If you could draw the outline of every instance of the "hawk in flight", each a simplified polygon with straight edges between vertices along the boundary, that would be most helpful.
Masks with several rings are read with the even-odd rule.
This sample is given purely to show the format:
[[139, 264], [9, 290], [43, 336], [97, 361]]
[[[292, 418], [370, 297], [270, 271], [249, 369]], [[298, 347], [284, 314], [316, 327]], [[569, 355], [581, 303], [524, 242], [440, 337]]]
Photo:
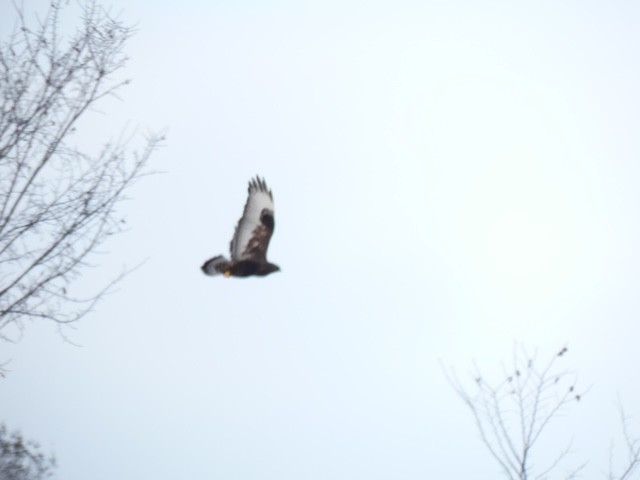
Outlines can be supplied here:
[[280, 270], [278, 266], [267, 261], [266, 256], [269, 243], [274, 230], [274, 206], [272, 193], [263, 179], [257, 177], [249, 182], [248, 197], [243, 214], [236, 227], [235, 232], [230, 244], [231, 261], [221, 255], [211, 258], [204, 263], [201, 268], [204, 273], [211, 276], [222, 274], [226, 277], [235, 276], [239, 277], [258, 276], [264, 276]]

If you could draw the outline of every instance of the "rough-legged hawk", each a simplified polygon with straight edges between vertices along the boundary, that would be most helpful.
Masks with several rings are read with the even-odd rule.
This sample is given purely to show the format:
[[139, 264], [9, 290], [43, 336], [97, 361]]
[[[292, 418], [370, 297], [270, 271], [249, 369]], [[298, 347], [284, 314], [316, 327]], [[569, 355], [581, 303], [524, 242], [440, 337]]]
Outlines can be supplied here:
[[220, 255], [207, 260], [201, 268], [204, 273], [211, 276], [222, 274], [226, 277], [234, 276], [245, 277], [254, 275], [259, 276], [264, 276], [280, 270], [278, 266], [267, 261], [266, 256], [269, 242], [274, 230], [274, 206], [272, 192], [267, 186], [264, 180], [257, 177], [249, 182], [248, 197], [243, 214], [238, 223], [230, 247], [231, 261]]

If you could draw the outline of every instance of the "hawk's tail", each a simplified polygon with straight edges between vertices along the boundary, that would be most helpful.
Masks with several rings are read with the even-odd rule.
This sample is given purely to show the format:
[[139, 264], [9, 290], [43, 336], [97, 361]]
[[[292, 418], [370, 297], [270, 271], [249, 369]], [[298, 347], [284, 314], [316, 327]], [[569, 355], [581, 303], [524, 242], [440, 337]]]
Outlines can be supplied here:
[[208, 260], [202, 265], [201, 270], [207, 275], [213, 276], [216, 275], [223, 274], [229, 265], [229, 261], [223, 256], [219, 255]]

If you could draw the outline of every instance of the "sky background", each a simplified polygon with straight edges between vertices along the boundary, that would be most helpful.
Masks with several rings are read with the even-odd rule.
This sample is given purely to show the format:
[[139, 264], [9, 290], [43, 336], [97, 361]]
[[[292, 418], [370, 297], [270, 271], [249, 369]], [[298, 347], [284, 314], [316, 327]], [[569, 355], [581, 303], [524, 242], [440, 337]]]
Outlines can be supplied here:
[[[566, 468], [589, 461], [583, 478], [600, 478], [607, 469], [611, 441], [620, 446], [619, 398], [631, 418], [630, 429], [640, 436], [639, 333], [640, 127], [640, 4], [624, 1], [467, 2], [463, 1], [229, 2], [111, 0], [112, 12], [139, 29], [126, 48], [131, 60], [121, 75], [134, 81], [85, 117], [78, 141], [94, 149], [127, 128], [143, 132], [167, 129], [165, 146], [153, 155], [151, 167], [162, 172], [135, 185], [122, 209], [131, 230], [110, 242], [82, 283], [101, 287], [124, 268], [147, 260], [89, 315], [61, 336], [52, 324], [29, 322], [20, 343], [2, 343], [0, 357], [11, 360], [7, 377], [0, 382], [0, 419], [57, 455], [57, 478], [68, 480], [199, 479], [496, 479], [501, 472], [482, 445], [471, 415], [447, 381], [444, 371], [453, 368], [465, 382], [475, 361], [486, 377], [500, 380], [518, 344], [546, 360], [566, 344], [570, 349], [561, 366], [575, 370], [588, 394], [557, 417], [540, 451], [551, 455], [573, 438], [573, 451]], [[226, 251], [246, 198], [247, 181], [262, 174], [274, 193], [277, 224], [268, 255], [283, 271], [261, 279], [208, 278], [198, 270], [203, 260]], [[10, 1], [0, 5], [0, 32], [4, 39], [15, 19]], [[71, 32], [78, 10], [72, 1], [60, 29]], [[24, 1], [30, 12], [45, 12], [48, 1]]]

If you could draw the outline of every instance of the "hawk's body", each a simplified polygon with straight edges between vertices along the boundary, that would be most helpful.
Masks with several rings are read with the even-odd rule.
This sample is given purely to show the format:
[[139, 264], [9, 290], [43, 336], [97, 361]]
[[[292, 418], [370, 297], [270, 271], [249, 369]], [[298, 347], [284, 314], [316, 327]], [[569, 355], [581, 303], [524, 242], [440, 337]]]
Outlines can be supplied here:
[[212, 258], [205, 262], [201, 268], [206, 275], [217, 275], [245, 277], [254, 275], [264, 276], [279, 270], [278, 266], [267, 261], [266, 255], [270, 239], [274, 230], [274, 206], [272, 193], [262, 178], [257, 177], [249, 182], [248, 195], [243, 214], [238, 223], [230, 245], [231, 261], [220, 255]]

